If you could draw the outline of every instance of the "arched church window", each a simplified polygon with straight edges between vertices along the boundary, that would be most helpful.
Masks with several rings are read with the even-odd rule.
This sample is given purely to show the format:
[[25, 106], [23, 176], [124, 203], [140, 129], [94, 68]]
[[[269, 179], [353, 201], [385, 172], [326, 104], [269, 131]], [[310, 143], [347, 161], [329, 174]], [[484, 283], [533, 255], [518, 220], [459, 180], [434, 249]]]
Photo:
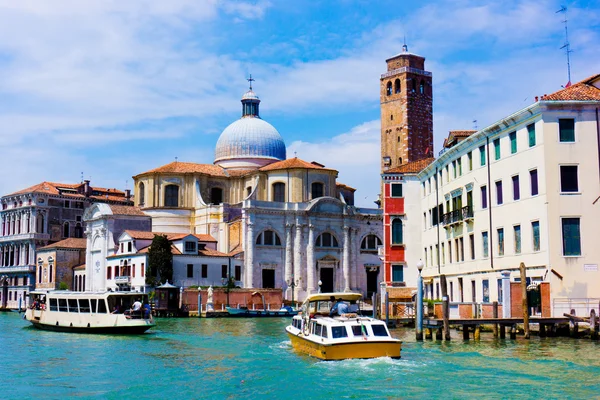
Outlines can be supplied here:
[[264, 231], [258, 235], [256, 242], [257, 245], [272, 246], [281, 246], [281, 242], [280, 238], [275, 231], [271, 230], [266, 230]]
[[217, 205], [221, 204], [223, 201], [223, 189], [217, 187], [213, 187], [212, 189], [211, 187], [211, 203]]
[[417, 88], [417, 84], [416, 79], [412, 79], [412, 91], [415, 92], [416, 92]]
[[272, 185], [272, 201], [277, 202], [285, 202], [285, 184], [281, 182], [277, 182]]
[[390, 115], [390, 120], [393, 121], [393, 115], [394, 114]]
[[83, 231], [82, 227], [80, 223], [77, 223], [75, 228], [75, 232], [74, 233], [76, 238], [83, 238]]
[[67, 238], [69, 237], [70, 229], [69, 222], [65, 222], [63, 228], [63, 237]]
[[392, 83], [390, 82], [388, 82], [386, 88], [386, 93], [387, 95], [391, 95], [392, 93]]
[[382, 246], [382, 242], [379, 237], [373, 234], [371, 234], [366, 236], [363, 240], [361, 244], [361, 250], [377, 250], [378, 246]]
[[323, 183], [319, 182], [313, 182], [311, 186], [311, 191], [312, 199], [314, 199], [325, 196], [324, 195], [324, 187]]
[[401, 92], [400, 80], [398, 79], [396, 79], [394, 85], [394, 92], [397, 94]]
[[165, 188], [165, 198], [164, 203], [165, 207], [178, 207], [179, 193], [179, 186], [175, 185], [167, 185]]
[[316, 243], [316, 247], [331, 247], [335, 248], [339, 247], [339, 244], [336, 238], [331, 233], [327, 232], [324, 233], [317, 237]]
[[403, 162], [402, 157], [399, 157], [398, 161], [399, 165], [402, 165], [402, 160]]
[[397, 218], [392, 221], [392, 228], [391, 226], [392, 234], [392, 244], [403, 244], [403, 225], [401, 219]]
[[139, 194], [139, 206], [144, 206], [145, 202], [145, 187], [144, 183], [140, 183], [138, 186]]
[[421, 79], [419, 88], [420, 94], [424, 94], [425, 89], [425, 85], [423, 79], [422, 81]]

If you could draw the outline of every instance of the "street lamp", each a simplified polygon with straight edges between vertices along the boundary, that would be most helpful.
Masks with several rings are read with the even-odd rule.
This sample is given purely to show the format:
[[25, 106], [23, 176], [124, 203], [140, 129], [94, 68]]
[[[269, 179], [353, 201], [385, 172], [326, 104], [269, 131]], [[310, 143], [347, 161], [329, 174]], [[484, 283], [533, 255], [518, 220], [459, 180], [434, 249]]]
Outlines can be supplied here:
[[292, 298], [291, 296], [292, 309], [294, 306], [294, 298], [295, 286], [296, 288], [299, 284], [299, 280], [300, 279], [296, 280], [292, 277], [291, 279], [286, 280], [286, 283], [292, 290], [291, 294]]
[[322, 293], [321, 292], [322, 281], [320, 279], [318, 282], [319, 289], [318, 287], [318, 293]]
[[423, 279], [421, 274], [424, 264], [420, 259], [416, 265], [418, 270], [417, 285], [417, 293], [416, 316], [416, 341], [423, 341]]

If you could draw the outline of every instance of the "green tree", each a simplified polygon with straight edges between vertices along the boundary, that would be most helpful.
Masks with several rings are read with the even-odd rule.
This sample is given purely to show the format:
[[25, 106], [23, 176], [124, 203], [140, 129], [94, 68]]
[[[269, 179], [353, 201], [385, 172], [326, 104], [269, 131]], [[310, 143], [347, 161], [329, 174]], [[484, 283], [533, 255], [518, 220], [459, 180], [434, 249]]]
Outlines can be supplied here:
[[153, 239], [152, 243], [148, 252], [148, 263], [146, 277], [146, 284], [155, 285], [159, 283], [164, 283], [167, 281], [172, 281], [173, 275], [173, 264], [171, 248], [171, 244], [165, 235], [155, 235]]

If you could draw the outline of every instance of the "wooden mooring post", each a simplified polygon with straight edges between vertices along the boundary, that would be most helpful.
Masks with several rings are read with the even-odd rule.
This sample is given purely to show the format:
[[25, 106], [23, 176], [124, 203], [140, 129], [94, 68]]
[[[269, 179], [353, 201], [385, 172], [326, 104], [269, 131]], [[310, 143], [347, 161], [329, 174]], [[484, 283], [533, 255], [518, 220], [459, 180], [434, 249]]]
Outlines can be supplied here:
[[[570, 336], [576, 338], [578, 335], [578, 322], [574, 318], [570, 318], [569, 325]], [[576, 312], [575, 309], [571, 309], [570, 315], [572, 316], [576, 316]]]
[[525, 339], [530, 339], [529, 314], [529, 309], [527, 295], [526, 269], [525, 265], [522, 261], [520, 264], [520, 274], [522, 293], [523, 320], [524, 330], [524, 335]]
[[512, 340], [516, 340], [517, 331], [516, 324], [512, 324], [510, 330], [510, 339]]
[[475, 325], [474, 334], [474, 340], [479, 341], [480, 339], [480, 325]]
[[[492, 307], [492, 315], [494, 319], [497, 319], [498, 317], [498, 302], [496, 301], [494, 301]], [[498, 324], [496, 323], [494, 323], [492, 327], [493, 331], [493, 335], [496, 339], [498, 336]]]
[[444, 340], [449, 341], [450, 339], [449, 315], [449, 300], [447, 290], [447, 283], [445, 275], [441, 275], [440, 278], [441, 282], [442, 296], [443, 303], [442, 304], [443, 331]]
[[427, 327], [426, 329], [425, 327], [425, 339], [430, 340], [432, 340], [433, 339], [432, 328]]
[[500, 326], [500, 337], [501, 339], [505, 339], [506, 337], [506, 325], [502, 324]]
[[443, 328], [437, 328], [436, 331], [436, 335], [435, 333], [436, 339], [437, 341], [441, 341], [443, 337]]
[[539, 325], [539, 337], [542, 338], [546, 337], [547, 336], [546, 331], [546, 325], [541, 323]]
[[597, 322], [597, 319], [596, 312], [593, 308], [590, 313], [590, 336], [591, 340], [598, 340], [598, 330], [596, 326]]
[[464, 341], [468, 341], [469, 339], [469, 325], [464, 325], [462, 326], [463, 332], [462, 330], [463, 335], [463, 339]]

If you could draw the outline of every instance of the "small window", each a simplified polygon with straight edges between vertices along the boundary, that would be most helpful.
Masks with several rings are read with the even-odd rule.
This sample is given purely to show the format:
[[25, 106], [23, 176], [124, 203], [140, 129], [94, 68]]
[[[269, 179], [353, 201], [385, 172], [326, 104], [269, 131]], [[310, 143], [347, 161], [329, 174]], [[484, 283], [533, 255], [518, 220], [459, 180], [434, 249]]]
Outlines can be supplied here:
[[388, 337], [389, 335], [387, 330], [385, 326], [383, 325], [378, 325], [373, 325], [371, 326], [373, 333], [374, 336], [384, 337]]
[[285, 202], [285, 184], [281, 182], [277, 182], [272, 185], [272, 201], [277, 202]]
[[536, 144], [536, 137], [535, 124], [531, 124], [527, 126], [528, 135], [529, 143], [529, 147], [534, 147]]
[[394, 197], [402, 197], [403, 195], [402, 184], [400, 183], [392, 183], [391, 186], [391, 196]]
[[394, 90], [395, 94], [399, 94], [401, 91], [401, 84], [399, 79], [396, 79], [394, 83]]
[[402, 282], [404, 281], [403, 274], [403, 265], [392, 265], [392, 281], [395, 282]]
[[580, 218], [563, 218], [562, 221], [563, 250], [563, 256], [580, 256], [581, 254], [580, 220]]
[[470, 172], [473, 168], [473, 161], [472, 152], [468, 152], [467, 156], [468, 158], [468, 169]]
[[257, 245], [274, 246], [281, 246], [281, 241], [278, 235], [274, 231], [270, 230], [266, 230], [258, 235], [256, 242]]
[[107, 309], [105, 300], [103, 299], [98, 299], [98, 313], [102, 313], [106, 314], [107, 313]]
[[70, 208], [70, 202], [69, 200], [65, 200], [64, 203], [64, 208]]
[[139, 203], [138, 201], [139, 206], [144, 206], [145, 202], [145, 187], [144, 183], [140, 183], [138, 186], [139, 196]]
[[482, 241], [483, 253], [483, 257], [486, 258], [489, 256], [489, 247], [488, 236], [488, 232], [482, 232]]
[[509, 134], [510, 144], [511, 150], [511, 154], [513, 154], [517, 152], [517, 139], [516, 132], [512, 132], [510, 133]]
[[65, 299], [58, 299], [58, 307], [60, 312], [67, 312], [68, 310], [67, 304], [67, 300]]
[[533, 221], [532, 224], [532, 229], [533, 249], [535, 251], [539, 251], [540, 249], [540, 228], [539, 221]]
[[520, 254], [521, 252], [521, 226], [519, 225], [515, 225], [514, 228], [514, 250], [515, 254]]
[[368, 336], [368, 333], [366, 327], [363, 325], [353, 325], [352, 327], [351, 325], [352, 332], [354, 336]]
[[201, 269], [201, 277], [203, 278], [207, 278], [208, 272], [208, 265], [206, 264], [202, 264]]
[[91, 307], [91, 313], [96, 313], [97, 311], [97, 299], [90, 299]]
[[127, 246], [128, 248], [128, 252], [132, 252], [132, 242], [130, 242], [132, 241], [128, 242]]
[[480, 157], [480, 164], [481, 166], [485, 166], [486, 164], [486, 159], [485, 146], [481, 146], [479, 147]]
[[65, 222], [63, 228], [63, 237], [65, 238], [69, 238], [70, 236], [70, 226], [68, 222]]
[[518, 200], [520, 199], [520, 192], [519, 177], [520, 176], [516, 175], [512, 177], [513, 191], [513, 200], [517, 201]]
[[332, 338], [335, 339], [340, 338], [344, 338], [348, 337], [347, 331], [345, 326], [335, 326], [331, 328], [332, 330]]
[[222, 278], [225, 279], [228, 277], [228, 265], [222, 265]]
[[538, 195], [539, 191], [538, 186], [538, 176], [537, 169], [530, 171], [531, 194], [533, 196]]
[[386, 86], [386, 95], [392, 95], [392, 83], [390, 82], [388, 82]]
[[504, 230], [503, 228], [499, 228], [497, 229], [498, 241], [498, 254], [499, 256], [503, 256], [504, 254]]
[[331, 233], [327, 232], [325, 232], [318, 237], [316, 243], [316, 247], [339, 247], [338, 241], [337, 240]]
[[106, 270], [107, 271], [106, 274], [106, 278], [107, 280], [111, 280], [112, 278], [112, 267], [110, 266], [108, 266]]
[[50, 311], [58, 311], [57, 299], [53, 298], [52, 298], [48, 301], [50, 302], [49, 307], [50, 307]]
[[190, 253], [194, 253], [197, 251], [196, 248], [196, 244], [198, 244], [194, 241], [186, 241], [185, 244], [185, 252]]
[[575, 135], [574, 126], [575, 122], [574, 119], [559, 119], [559, 138], [560, 142], [575, 142]]
[[211, 203], [215, 205], [220, 205], [223, 201], [223, 189], [215, 187], [211, 188]]
[[82, 313], [90, 313], [90, 306], [89, 299], [79, 299], [79, 311]]
[[366, 236], [363, 240], [361, 244], [361, 250], [377, 250], [377, 247], [382, 245], [382, 243], [380, 239], [375, 235], [371, 234], [371, 235]]
[[392, 244], [403, 244], [403, 227], [402, 220], [398, 218], [395, 218], [392, 222]]
[[164, 200], [165, 207], [178, 207], [179, 193], [179, 187], [175, 185], [167, 185], [165, 188], [165, 202]]
[[485, 186], [481, 186], [481, 205], [482, 209], [486, 209], [488, 207], [488, 203], [487, 186], [483, 185]]
[[240, 265], [236, 265], [235, 268], [235, 281], [241, 281], [241, 267]]
[[193, 278], [193, 264], [187, 264], [187, 278]]
[[501, 158], [500, 139], [498, 138], [493, 141], [494, 146], [495, 160], [499, 160]]
[[420, 94], [424, 94], [425, 92], [425, 85], [423, 80], [420, 81], [419, 90]]
[[561, 188], [561, 192], [579, 192], [578, 183], [578, 167], [571, 165], [561, 165], [560, 168]]
[[311, 189], [312, 199], [314, 199], [319, 198], [324, 196], [324, 187], [323, 183], [319, 182], [315, 182], [311, 184]]
[[503, 198], [502, 181], [499, 181], [495, 182], [496, 189], [497, 205], [502, 205], [503, 203]]

